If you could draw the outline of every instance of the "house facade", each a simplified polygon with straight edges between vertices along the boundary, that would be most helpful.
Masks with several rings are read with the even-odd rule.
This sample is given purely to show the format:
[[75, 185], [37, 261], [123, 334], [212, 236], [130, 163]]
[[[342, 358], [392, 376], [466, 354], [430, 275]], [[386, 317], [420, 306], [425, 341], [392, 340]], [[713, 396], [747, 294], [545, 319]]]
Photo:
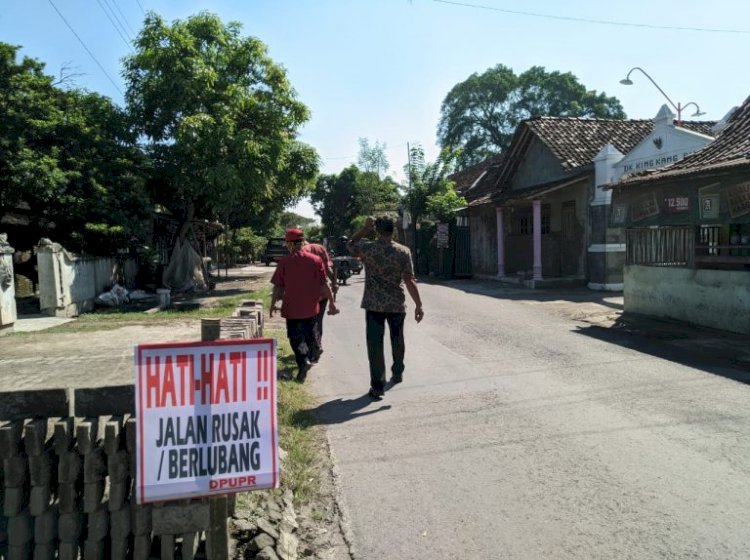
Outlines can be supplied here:
[[714, 123], [683, 123], [682, 127], [674, 127], [674, 117], [660, 111], [656, 121], [537, 117], [522, 122], [517, 129], [510, 147], [501, 158], [497, 158], [463, 194], [467, 198], [474, 274], [521, 282], [532, 287], [557, 284], [585, 284], [598, 289], [621, 289], [625, 249], [623, 226], [611, 223], [611, 193], [600, 187], [620, 176], [627, 165], [643, 166], [648, 144], [658, 129], [665, 153], [677, 152], [681, 158], [690, 149], [689, 140], [700, 146], [711, 140], [709, 126]]
[[625, 177], [603, 188], [612, 194], [612, 220], [626, 228], [627, 246], [624, 272], [624, 311], [676, 319], [704, 326], [750, 334], [750, 97], [732, 115], [712, 143], [660, 170], [643, 172]]

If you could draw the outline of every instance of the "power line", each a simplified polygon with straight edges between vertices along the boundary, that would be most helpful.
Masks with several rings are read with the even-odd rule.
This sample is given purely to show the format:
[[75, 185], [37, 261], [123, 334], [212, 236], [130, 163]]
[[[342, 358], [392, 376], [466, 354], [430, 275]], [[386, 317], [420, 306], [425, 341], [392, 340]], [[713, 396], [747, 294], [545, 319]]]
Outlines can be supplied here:
[[132, 50], [129, 40], [123, 34], [120, 29], [115, 23], [115, 22], [109, 14], [103, 5], [101, 0], [96, 0], [110, 22], [125, 44]]
[[142, 13], [145, 15], [146, 13], [144, 9], [139, 0], [136, 0], [136, 2], [138, 5]]
[[125, 96], [116, 83], [95, 56], [68, 22], [63, 15], [51, 0], [47, 0], [60, 17], [65, 24], [78, 40], [86, 51], [91, 57], [115, 88], [121, 96]]
[[750, 30], [707, 28], [675, 26], [660, 25], [645, 23], [636, 23], [608, 20], [603, 20], [556, 15], [506, 9], [483, 5], [447, 0], [433, 0], [434, 2], [457, 6], [494, 11], [510, 14], [583, 23], [618, 26], [667, 30], [686, 31], [739, 34], [750, 34]]
[[[111, 2], [114, 6], [118, 13], [122, 16], [122, 20], [123, 20], [130, 31], [129, 38], [130, 36], [132, 41], [132, 36], [137, 35], [133, 29], [130, 25], [129, 22], [117, 3], [117, 1], [115, 0], [111, 0]], [[108, 3], [108, 0], [104, 0], [107, 1]]]

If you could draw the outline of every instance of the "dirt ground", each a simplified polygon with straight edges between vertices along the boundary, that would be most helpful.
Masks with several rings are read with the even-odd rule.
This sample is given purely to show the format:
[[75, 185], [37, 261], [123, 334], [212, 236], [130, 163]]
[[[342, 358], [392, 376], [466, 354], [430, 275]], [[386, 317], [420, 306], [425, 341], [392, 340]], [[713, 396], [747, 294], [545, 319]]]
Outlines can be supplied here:
[[[53, 329], [0, 336], [0, 392], [42, 388], [59, 388], [96, 387], [125, 384], [134, 382], [133, 349], [137, 344], [200, 340], [200, 318], [181, 319], [173, 317], [162, 319], [144, 314], [143, 322], [130, 318], [126, 324], [116, 319], [96, 321], [74, 321]], [[340, 530], [338, 511], [335, 501], [334, 475], [325, 437], [322, 433], [319, 439], [320, 453], [320, 485], [317, 500], [303, 507], [299, 514], [300, 556], [325, 560], [342, 560], [350, 557]], [[178, 305], [193, 307], [197, 304], [204, 308], [212, 308], [222, 297], [248, 295], [254, 290], [267, 286], [273, 268], [258, 266], [241, 269], [230, 269], [227, 276], [223, 270], [218, 276], [215, 290], [197, 297], [174, 297], [173, 301]], [[266, 330], [284, 329], [283, 319], [266, 317]]]

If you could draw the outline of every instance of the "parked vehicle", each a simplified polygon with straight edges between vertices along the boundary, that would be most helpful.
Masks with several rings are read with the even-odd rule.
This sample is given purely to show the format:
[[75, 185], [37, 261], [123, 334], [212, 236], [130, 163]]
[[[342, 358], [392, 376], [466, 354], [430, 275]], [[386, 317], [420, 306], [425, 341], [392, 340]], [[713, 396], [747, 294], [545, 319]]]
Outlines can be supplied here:
[[361, 274], [363, 267], [362, 261], [358, 258], [350, 255], [346, 247], [348, 241], [347, 237], [343, 236], [338, 238], [334, 237], [330, 237], [326, 239], [326, 245], [331, 256], [337, 271], [346, 270], [347, 274], [347, 278], [353, 274]]
[[272, 238], [268, 240], [265, 251], [261, 257], [261, 261], [267, 266], [270, 266], [270, 262], [278, 262], [280, 259], [288, 254], [285, 240], [282, 238]]

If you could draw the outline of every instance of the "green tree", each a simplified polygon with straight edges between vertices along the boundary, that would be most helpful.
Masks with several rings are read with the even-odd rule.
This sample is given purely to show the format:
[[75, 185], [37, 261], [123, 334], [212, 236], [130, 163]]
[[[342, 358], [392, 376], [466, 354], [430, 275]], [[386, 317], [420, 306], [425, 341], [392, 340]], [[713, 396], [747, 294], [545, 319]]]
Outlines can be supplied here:
[[240, 23], [223, 24], [217, 16], [202, 12], [185, 20], [167, 24], [157, 15], [149, 12], [135, 44], [136, 52], [125, 59], [126, 99], [136, 131], [144, 137], [154, 162], [152, 184], [156, 199], [184, 221], [179, 235], [184, 236], [194, 215], [224, 220], [234, 225], [252, 225], [259, 231], [269, 226], [283, 209], [297, 201], [312, 189], [318, 170], [318, 158], [314, 149], [296, 140], [298, 130], [309, 118], [308, 108], [298, 100], [284, 69], [269, 58], [265, 44], [255, 38], [242, 36]]
[[18, 47], [0, 43], [0, 214], [23, 202], [29, 206], [32, 219], [29, 235], [52, 237], [71, 250], [105, 254], [124, 247], [132, 237], [140, 237], [144, 231], [143, 220], [148, 217], [150, 204], [145, 188], [144, 172], [148, 161], [137, 147], [125, 114], [106, 97], [80, 90], [64, 90], [56, 87], [53, 77], [45, 74], [43, 63], [27, 57], [16, 63]]
[[443, 220], [448, 219], [454, 210], [466, 204], [465, 200], [456, 194], [453, 182], [446, 178], [454, 172], [457, 153], [443, 150], [435, 162], [425, 162], [423, 147], [416, 145], [411, 148], [410, 159], [411, 163], [406, 170], [410, 176], [408, 192], [403, 196], [403, 205], [410, 213], [412, 222], [415, 226], [426, 218], [431, 217], [437, 220]]
[[311, 196], [311, 202], [316, 212], [321, 218], [324, 234], [328, 236], [338, 236], [348, 233], [352, 222], [359, 212], [357, 181], [361, 172], [356, 166], [351, 165], [338, 174], [319, 175], [316, 186]]
[[453, 87], [442, 102], [438, 130], [438, 142], [441, 148], [453, 151], [462, 148], [457, 163], [459, 169], [479, 162], [506, 149], [519, 122], [532, 116], [587, 117], [623, 119], [625, 115], [621, 103], [615, 98], [587, 89], [572, 73], [548, 72], [542, 67], [536, 65], [518, 76], [507, 66], [500, 64], [480, 74], [475, 73]]
[[383, 178], [389, 168], [389, 164], [386, 154], [386, 144], [376, 141], [371, 145], [367, 138], [359, 138], [358, 142], [360, 147], [358, 157], [358, 166], [362, 171], [374, 173], [379, 178]]

